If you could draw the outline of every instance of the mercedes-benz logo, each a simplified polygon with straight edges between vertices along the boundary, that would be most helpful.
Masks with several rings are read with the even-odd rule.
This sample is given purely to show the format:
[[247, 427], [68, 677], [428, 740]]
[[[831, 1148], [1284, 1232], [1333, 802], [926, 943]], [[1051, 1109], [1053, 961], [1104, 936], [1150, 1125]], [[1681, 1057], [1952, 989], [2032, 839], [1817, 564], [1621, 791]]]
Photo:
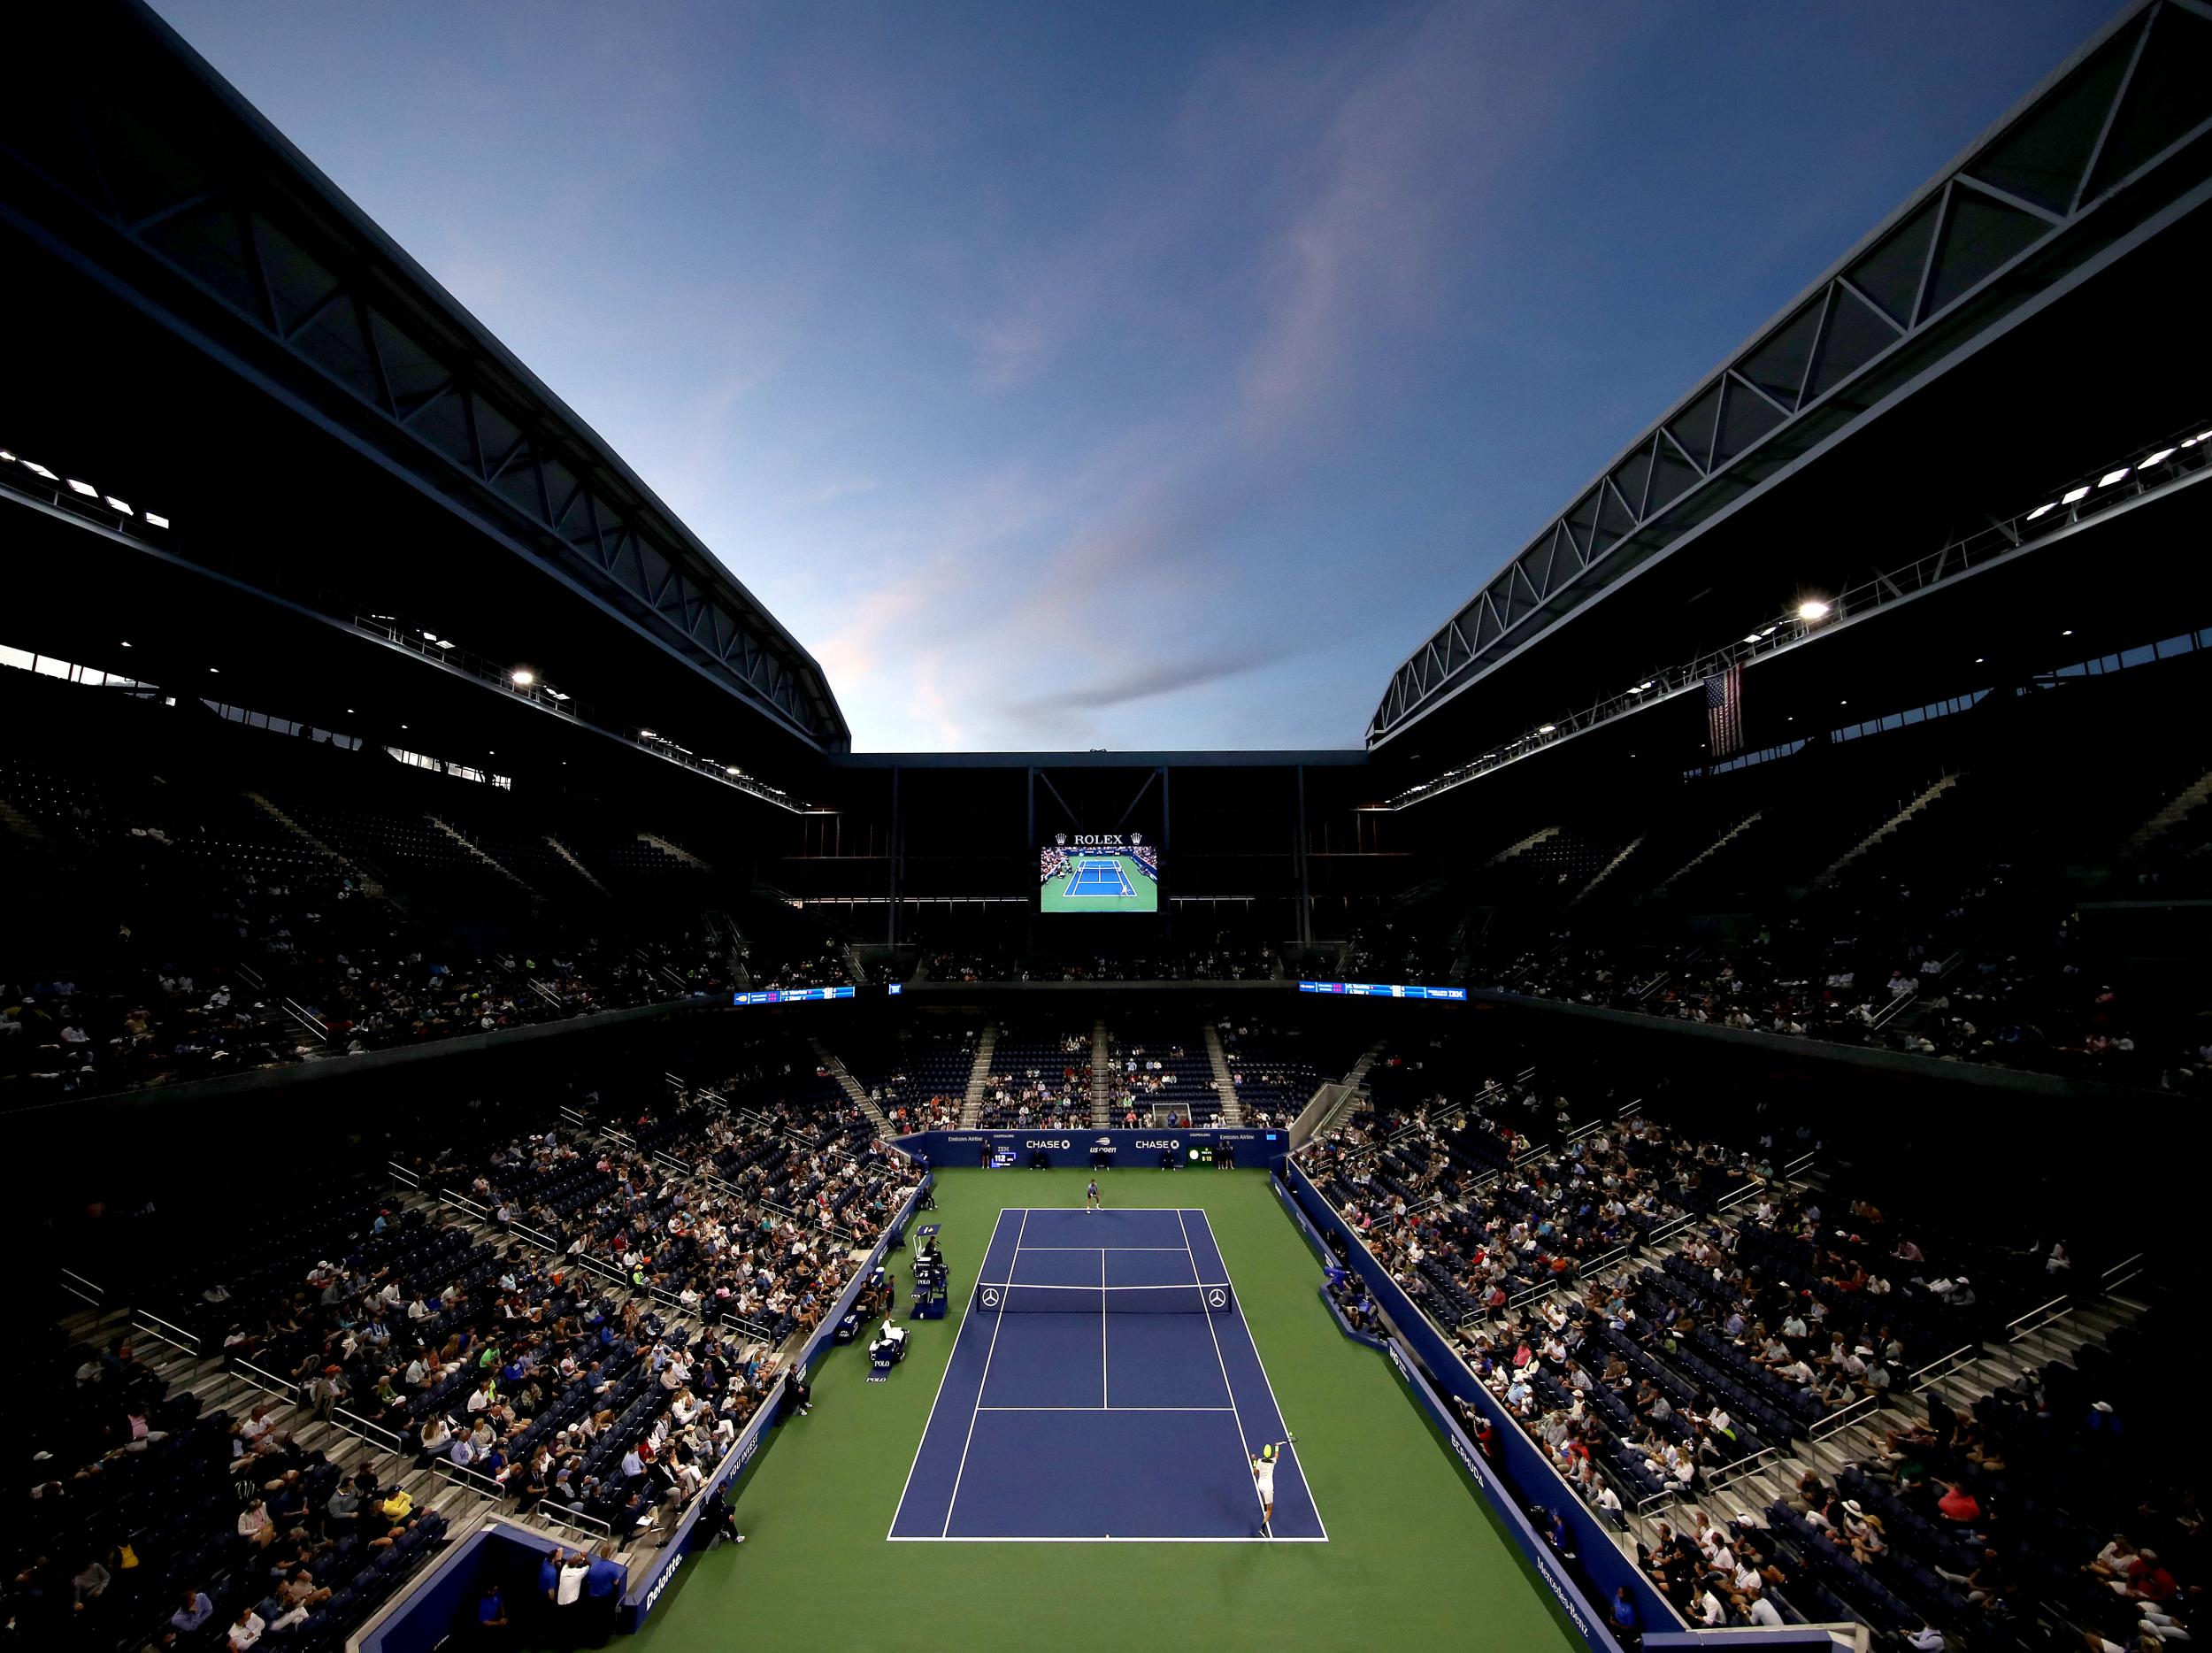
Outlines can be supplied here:
[[995, 1306], [999, 1300], [999, 1294], [995, 1288], [986, 1289], [983, 1300], [986, 1307]]
[[1222, 1290], [1217, 1288], [1210, 1292], [1209, 1301], [1211, 1306], [1220, 1308], [1225, 1304], [1225, 1296]]

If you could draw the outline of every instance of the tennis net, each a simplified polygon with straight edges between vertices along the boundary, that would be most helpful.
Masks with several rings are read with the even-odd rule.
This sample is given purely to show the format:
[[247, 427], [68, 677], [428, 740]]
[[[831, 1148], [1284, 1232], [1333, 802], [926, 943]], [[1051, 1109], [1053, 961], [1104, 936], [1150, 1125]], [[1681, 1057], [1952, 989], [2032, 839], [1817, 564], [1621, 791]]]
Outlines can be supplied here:
[[1233, 1293], [1226, 1282], [1146, 1286], [1048, 1285], [1023, 1282], [986, 1282], [979, 1285], [974, 1301], [981, 1311], [999, 1313], [1067, 1313], [1098, 1314], [1149, 1313], [1226, 1314], [1234, 1309]]

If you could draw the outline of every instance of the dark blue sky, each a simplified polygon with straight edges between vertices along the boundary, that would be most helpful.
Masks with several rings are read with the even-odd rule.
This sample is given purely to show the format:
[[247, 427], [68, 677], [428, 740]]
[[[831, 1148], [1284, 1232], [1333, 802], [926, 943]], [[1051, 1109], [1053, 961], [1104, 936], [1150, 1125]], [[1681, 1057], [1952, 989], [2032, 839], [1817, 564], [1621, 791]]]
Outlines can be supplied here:
[[1629, 440], [2093, 31], [2111, 7], [2074, 1], [1640, 4], [738, 7], [733, 4], [155, 0], [188, 40], [601, 433], [823, 662], [863, 749], [1354, 746], [1394, 668]]

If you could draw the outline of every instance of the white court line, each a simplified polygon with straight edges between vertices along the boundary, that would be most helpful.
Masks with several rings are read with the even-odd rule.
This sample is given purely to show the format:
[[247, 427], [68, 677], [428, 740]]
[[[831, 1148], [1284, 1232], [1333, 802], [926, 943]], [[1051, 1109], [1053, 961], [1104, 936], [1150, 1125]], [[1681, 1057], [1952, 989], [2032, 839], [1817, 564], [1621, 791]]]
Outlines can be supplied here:
[[[999, 1332], [1003, 1324], [1004, 1313], [995, 1314], [991, 1343], [987, 1351], [986, 1362], [979, 1385], [975, 1405], [956, 1473], [955, 1484], [949, 1500], [942, 1536], [948, 1534], [961, 1481], [964, 1474], [965, 1461], [972, 1445], [977, 1419], [979, 1414], [983, 1395], [987, 1388], [987, 1376]], [[1013, 1256], [1009, 1266], [1010, 1279], [1018, 1270], [1018, 1257], [1028, 1213], [1025, 1209], [1018, 1233]]]
[[[1217, 1333], [1212, 1325], [1214, 1315], [1202, 1315], [1208, 1325], [1210, 1338], [1216, 1349], [1217, 1363], [1231, 1404], [1230, 1409], [1243, 1449], [1240, 1456], [1240, 1471], [1248, 1477], [1251, 1476], [1250, 1442], [1241, 1424], [1240, 1413], [1237, 1409], [1233, 1387], [1226, 1372], [1225, 1358], [1221, 1351]], [[1194, 1253], [1189, 1247], [1187, 1223], [1179, 1209], [1177, 1213], [1186, 1238], [1186, 1249], [1195, 1285], [1204, 1284], [1196, 1265]], [[1256, 1503], [1259, 1502], [1257, 1486], [1254, 1483]], [[1264, 1526], [1265, 1504], [1261, 1503]], [[1263, 1539], [1270, 1535], [1263, 1534]]]
[[[973, 1311], [976, 1296], [980, 1288], [980, 1266], [979, 1266], [979, 1280], [972, 1291], [945, 1367], [941, 1375], [940, 1385], [933, 1401], [929, 1415], [920, 1439], [897, 1505], [895, 1509], [893, 1529], [895, 1533], [898, 1518], [910, 1487], [912, 1475], [918, 1465], [919, 1456], [928, 1439], [929, 1429], [949, 1380], [960, 1342], [966, 1334], [970, 1326], [976, 1319]], [[1007, 1212], [1002, 1211], [995, 1223], [992, 1237], [994, 1241]], [[987, 1259], [989, 1246], [987, 1242], [984, 1257]]]
[[[1260, 1370], [1279, 1421], [1285, 1429], [1286, 1437], [1292, 1434], [1274, 1392], [1249, 1325], [1241, 1312], [1241, 1298], [1238, 1303], [1238, 1318], [1246, 1333], [1248, 1346], [1251, 1349], [1256, 1365]], [[1317, 1522], [1323, 1529], [1320, 1540], [1286, 1540], [1281, 1542], [1327, 1542], [1325, 1521], [1320, 1517], [1317, 1503], [1309, 1478], [1305, 1477], [1302, 1460], [1298, 1460], [1301, 1481], [1305, 1487], [1310, 1506], [1313, 1511]], [[1217, 1256], [1221, 1260], [1224, 1275], [1227, 1273], [1225, 1257], [1221, 1255], [1217, 1240], [1211, 1234], [1210, 1219], [1205, 1224], [1210, 1238], [1213, 1242]], [[1290, 1455], [1294, 1460], [1299, 1457], [1294, 1442], [1287, 1445]], [[1202, 1208], [1199, 1213], [1203, 1220], [1205, 1215]], [[1210, 1325], [1214, 1317], [1207, 1316]]]
[[1087, 1413], [1110, 1411], [1117, 1413], [1151, 1412], [1181, 1413], [1186, 1412], [1228, 1412], [1233, 1410], [1229, 1407], [1186, 1407], [1150, 1406], [1122, 1407], [984, 1406], [978, 1410], [994, 1412], [1073, 1412]]
[[1015, 1535], [904, 1536], [894, 1534], [887, 1542], [900, 1542], [1000, 1543], [1108, 1543], [1217, 1544], [1318, 1543], [1328, 1542], [1325, 1538], [1299, 1537], [1272, 1540], [1260, 1536], [1244, 1537], [1202, 1536], [1199, 1537], [1121, 1537], [1103, 1535], [1089, 1537]]
[[1108, 1314], [1106, 1251], [1102, 1248], [1099, 1253], [1102, 1295], [1101, 1303], [1102, 1359], [1102, 1411], [1110, 1407], [1110, 1391], [1107, 1364]]
[[[1173, 1253], [1186, 1251], [1187, 1248], [1171, 1246], [1026, 1246], [1023, 1248], [1033, 1252], [1058, 1251], [1079, 1251], [1082, 1252], [1111, 1250], [1155, 1251]], [[1043, 1210], [1071, 1209], [1074, 1208], [1039, 1208]]]

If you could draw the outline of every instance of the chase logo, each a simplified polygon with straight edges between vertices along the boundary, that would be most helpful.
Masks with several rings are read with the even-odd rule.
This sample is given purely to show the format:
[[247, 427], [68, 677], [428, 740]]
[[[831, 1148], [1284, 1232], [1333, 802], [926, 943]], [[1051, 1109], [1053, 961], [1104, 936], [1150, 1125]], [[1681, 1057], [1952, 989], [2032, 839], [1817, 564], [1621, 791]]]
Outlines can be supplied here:
[[1026, 1139], [1023, 1145], [1027, 1148], [1035, 1149], [1070, 1149], [1074, 1145], [1068, 1140]]
[[1139, 1149], [1178, 1149], [1180, 1146], [1179, 1140], [1172, 1139], [1146, 1140], [1140, 1139], [1133, 1145]]

